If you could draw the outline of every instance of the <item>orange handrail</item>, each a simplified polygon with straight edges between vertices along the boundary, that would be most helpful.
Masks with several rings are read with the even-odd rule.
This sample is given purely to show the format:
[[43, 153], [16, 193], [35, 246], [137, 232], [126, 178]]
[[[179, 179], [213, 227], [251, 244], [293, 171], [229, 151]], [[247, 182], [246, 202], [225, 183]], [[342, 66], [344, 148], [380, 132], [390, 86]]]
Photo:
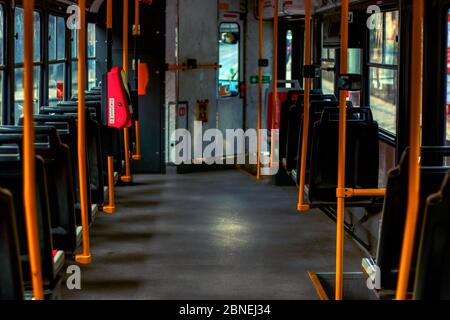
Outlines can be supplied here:
[[[344, 244], [344, 221], [345, 199], [344, 195], [337, 194], [337, 217], [336, 252], [336, 276], [335, 299], [338, 300], [343, 300], [343, 266]], [[346, 96], [346, 91], [340, 91], [339, 98], [340, 103], [339, 134], [338, 157], [338, 178], [337, 189], [340, 190], [344, 189], [346, 184], [345, 177], [346, 149], [346, 119], [347, 115]], [[348, 60], [348, 28], [349, 6], [349, 0], [342, 0], [341, 17], [341, 36], [340, 59], [340, 74], [347, 74]]]
[[[128, 79], [129, 70], [128, 66], [129, 58], [128, 49], [129, 51], [129, 36], [128, 32], [129, 22], [129, 4], [128, 0], [123, 0], [123, 69], [126, 75], [126, 79]], [[121, 177], [122, 182], [128, 183], [132, 181], [131, 170], [130, 156], [129, 133], [129, 128], [125, 128], [124, 131], [125, 167], [125, 175]]]
[[412, 37], [411, 88], [410, 129], [410, 143], [409, 164], [409, 182], [407, 211], [400, 264], [396, 297], [397, 300], [406, 300], [413, 253], [416, 228], [419, 210], [420, 186], [420, 165], [419, 161], [421, 153], [420, 130], [420, 118], [422, 107], [422, 99], [423, 53], [423, 37], [424, 15], [424, 0], [413, 0]]
[[23, 157], [23, 196], [25, 216], [27, 238], [33, 294], [35, 300], [43, 300], [44, 298], [39, 235], [39, 231], [37, 217], [36, 197], [37, 193], [35, 187], [35, 155], [34, 142], [35, 138], [34, 133], [33, 113], [34, 109], [33, 98], [33, 59], [34, 11], [34, 0], [29, 0], [24, 2], [24, 50], [23, 54], [24, 60], [24, 126]]
[[[304, 92], [303, 122], [302, 139], [302, 145], [300, 161], [300, 170], [299, 174], [300, 176], [299, 187], [298, 210], [302, 212], [306, 211], [310, 209], [309, 205], [305, 203], [305, 197], [304, 193], [306, 174], [307, 146], [308, 142], [309, 122], [310, 96], [311, 83], [311, 79], [305, 77]], [[310, 65], [311, 63], [311, 0], [305, 0], [305, 65]]]
[[[278, 8], [279, 0], [274, 0], [273, 35], [273, 73], [272, 78], [273, 76], [272, 83], [272, 118], [271, 129], [274, 130], [276, 122], [277, 96], [278, 90], [277, 91], [278, 73], [278, 24], [279, 26], [278, 19]], [[270, 165], [271, 168], [274, 164], [273, 162], [274, 158], [273, 158], [275, 150], [275, 137], [273, 132], [271, 132], [271, 142]]]
[[[261, 178], [261, 140], [262, 118], [262, 102], [263, 86], [262, 82], [263, 72], [263, 67], [259, 64], [258, 71], [258, 105], [258, 129], [257, 134], [258, 132], [257, 147], [257, 179], [260, 180]], [[263, 10], [264, 0], [258, 0], [259, 26], [259, 40], [258, 47], [259, 63], [263, 58], [263, 14]]]
[[88, 207], [88, 197], [86, 167], [86, 113], [85, 98], [86, 76], [86, 0], [79, 0], [78, 3], [80, 11], [80, 18], [79, 16], [80, 25], [78, 43], [78, 120], [78, 155], [79, 175], [80, 195], [81, 215], [83, 231], [82, 232], [82, 253], [76, 255], [76, 261], [81, 264], [88, 264], [92, 262], [92, 257], [90, 249]]
[[[112, 214], [116, 211], [115, 200], [115, 196], [114, 173], [114, 157], [109, 154], [107, 159], [108, 171], [108, 195], [109, 199], [108, 205], [103, 207], [103, 212], [107, 214]], [[113, 23], [113, 14], [112, 16], [113, 11], [112, 0], [107, 0], [107, 25], [108, 33], [112, 33]], [[108, 36], [109, 38], [112, 36]], [[110, 41], [110, 39], [107, 40]], [[104, 89], [107, 90], [107, 88]], [[106, 70], [109, 71], [111, 70]]]

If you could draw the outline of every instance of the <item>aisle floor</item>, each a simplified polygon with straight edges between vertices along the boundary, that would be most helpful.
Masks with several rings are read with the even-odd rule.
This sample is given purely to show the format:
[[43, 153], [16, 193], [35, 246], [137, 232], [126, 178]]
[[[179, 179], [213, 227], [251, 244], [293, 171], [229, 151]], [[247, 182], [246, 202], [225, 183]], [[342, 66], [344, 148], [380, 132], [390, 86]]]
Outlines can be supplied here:
[[[63, 290], [62, 298], [68, 299], [317, 299], [317, 294], [307, 275], [308, 271], [325, 272], [334, 270], [335, 248], [335, 223], [319, 211], [315, 210], [301, 214], [296, 211], [297, 188], [271, 186], [268, 180], [259, 181], [237, 170], [179, 175], [145, 175], [135, 176], [135, 185], [116, 188], [118, 208], [116, 215], [108, 216], [99, 213], [91, 232], [93, 264], [82, 267], [81, 280], [82, 290]], [[358, 271], [364, 254], [350, 238], [345, 239], [345, 271]]]

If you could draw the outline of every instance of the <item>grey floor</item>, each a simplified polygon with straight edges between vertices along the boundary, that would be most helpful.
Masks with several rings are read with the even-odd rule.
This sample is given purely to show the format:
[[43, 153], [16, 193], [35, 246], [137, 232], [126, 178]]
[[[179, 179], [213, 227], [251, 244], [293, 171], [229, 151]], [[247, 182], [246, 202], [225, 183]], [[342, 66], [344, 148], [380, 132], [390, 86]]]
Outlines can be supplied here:
[[[218, 172], [199, 173], [184, 175], [143, 175], [135, 177], [135, 185], [117, 188], [118, 212], [113, 216], [99, 215], [91, 231], [93, 261], [92, 265], [82, 267], [82, 289], [71, 291], [64, 289], [62, 295], [63, 299], [317, 299], [317, 295], [307, 275], [308, 271], [325, 272], [334, 270], [335, 240], [335, 223], [318, 210], [303, 214], [296, 212], [297, 192], [295, 188], [272, 187], [267, 180], [259, 181], [236, 170]], [[347, 237], [345, 249], [345, 271], [359, 271], [363, 252]]]

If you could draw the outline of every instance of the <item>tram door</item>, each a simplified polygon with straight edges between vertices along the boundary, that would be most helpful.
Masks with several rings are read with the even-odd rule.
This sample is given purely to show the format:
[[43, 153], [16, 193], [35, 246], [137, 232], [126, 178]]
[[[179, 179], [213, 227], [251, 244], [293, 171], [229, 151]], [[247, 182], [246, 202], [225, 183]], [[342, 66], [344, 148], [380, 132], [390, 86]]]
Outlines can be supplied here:
[[[244, 43], [243, 41], [245, 32], [244, 25], [239, 13], [227, 13], [220, 14], [218, 24], [218, 59], [220, 67], [217, 78], [217, 126], [225, 136], [227, 129], [244, 129], [244, 103], [245, 89], [241, 84], [244, 80], [244, 57], [243, 53]], [[226, 156], [232, 156], [244, 152], [244, 150], [230, 150]]]

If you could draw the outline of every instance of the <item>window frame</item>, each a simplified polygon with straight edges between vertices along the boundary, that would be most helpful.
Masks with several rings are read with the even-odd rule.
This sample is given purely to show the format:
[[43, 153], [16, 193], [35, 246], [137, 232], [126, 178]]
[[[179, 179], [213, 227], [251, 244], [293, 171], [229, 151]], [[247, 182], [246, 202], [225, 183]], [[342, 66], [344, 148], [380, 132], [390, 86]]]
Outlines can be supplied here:
[[[47, 35], [46, 44], [47, 48], [46, 53], [47, 65], [46, 93], [45, 95], [47, 100], [46, 101], [49, 106], [50, 102], [50, 67], [57, 65], [63, 65], [64, 71], [63, 77], [64, 85], [64, 99], [67, 99], [67, 90], [68, 86], [67, 83], [68, 63], [69, 59], [67, 51], [67, 37], [68, 35], [66, 25], [67, 20], [65, 16], [60, 13], [50, 11], [47, 16], [47, 21], [46, 37]], [[49, 30], [50, 18], [55, 18], [56, 26], [56, 31], [58, 24], [58, 19], [61, 18], [64, 20], [64, 54], [64, 58], [58, 60], [58, 37], [55, 44], [56, 56], [54, 60], [50, 59], [50, 45], [49, 47], [50, 37]]]
[[[44, 51], [45, 45], [43, 45], [44, 39], [44, 11], [40, 8], [36, 7], [34, 10], [34, 14], [39, 14], [40, 36], [40, 49], [39, 47], [40, 59], [37, 61], [33, 61], [33, 71], [36, 67], [40, 68], [39, 76], [38, 101], [38, 113], [39, 111], [41, 102], [42, 102], [44, 87], [43, 85], [44, 81], [45, 55]], [[12, 80], [11, 113], [11, 118], [13, 123], [16, 123], [17, 119], [15, 119], [15, 104], [16, 106], [15, 95], [16, 92], [15, 87], [16, 83], [15, 74], [17, 69], [23, 69], [24, 65], [23, 61], [19, 63], [15, 62], [16, 51], [16, 47], [15, 43], [16, 39], [15, 20], [16, 10], [19, 9], [24, 10], [22, 5], [17, 5], [12, 8], [12, 22], [11, 24], [13, 40], [14, 53], [12, 57]]]

